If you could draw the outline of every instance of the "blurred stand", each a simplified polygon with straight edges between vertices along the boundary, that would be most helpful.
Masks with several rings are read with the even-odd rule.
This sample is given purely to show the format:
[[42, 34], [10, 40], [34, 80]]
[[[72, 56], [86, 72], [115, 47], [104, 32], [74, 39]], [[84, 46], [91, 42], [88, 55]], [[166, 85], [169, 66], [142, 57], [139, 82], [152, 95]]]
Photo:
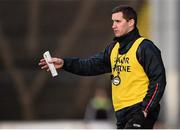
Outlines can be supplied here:
[[95, 121], [85, 122], [81, 120], [53, 120], [49, 121], [33, 121], [25, 122], [27, 121], [22, 121], [4, 122], [0, 122], [0, 129], [114, 129], [115, 124], [111, 123], [113, 122], [105, 121]]
[[179, 100], [178, 96], [179, 88], [179, 83], [178, 78], [179, 80], [178, 65], [178, 51], [179, 46], [178, 37], [178, 28], [177, 30], [178, 24], [178, 0], [151, 0], [150, 3], [152, 8], [151, 12], [152, 16], [151, 21], [152, 19], [152, 38], [158, 45], [161, 50], [163, 60], [164, 60], [165, 67], [166, 71], [167, 83], [164, 96], [162, 102], [161, 110], [164, 113], [160, 113], [161, 120], [166, 124], [165, 128], [178, 128], [179, 112]]

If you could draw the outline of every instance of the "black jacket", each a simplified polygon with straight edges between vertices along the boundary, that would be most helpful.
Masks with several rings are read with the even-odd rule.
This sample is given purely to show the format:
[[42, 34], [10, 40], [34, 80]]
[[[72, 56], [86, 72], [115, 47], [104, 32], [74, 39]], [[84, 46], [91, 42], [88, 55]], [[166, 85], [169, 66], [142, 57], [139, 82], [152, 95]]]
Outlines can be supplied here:
[[[161, 54], [160, 50], [154, 45], [152, 41], [145, 39], [140, 45], [138, 48], [136, 55], [139, 62], [142, 66], [149, 79], [150, 82], [148, 87], [148, 91], [142, 103], [142, 110], [144, 110], [148, 112], [152, 110], [158, 105], [161, 98], [164, 92], [165, 87], [166, 83], [165, 69], [162, 61]], [[120, 54], [123, 54], [127, 52], [130, 48], [136, 39], [140, 37], [137, 27], [135, 29], [124, 36], [119, 37], [115, 37], [111, 43], [105, 48], [104, 52], [101, 52], [91, 57], [86, 59], [82, 59], [75, 57], [68, 58], [64, 58], [64, 64], [63, 69], [69, 72], [80, 75], [89, 76], [97, 75], [111, 72], [111, 68], [110, 57], [111, 51], [114, 46], [117, 42], [121, 43], [121, 47], [119, 51]]]

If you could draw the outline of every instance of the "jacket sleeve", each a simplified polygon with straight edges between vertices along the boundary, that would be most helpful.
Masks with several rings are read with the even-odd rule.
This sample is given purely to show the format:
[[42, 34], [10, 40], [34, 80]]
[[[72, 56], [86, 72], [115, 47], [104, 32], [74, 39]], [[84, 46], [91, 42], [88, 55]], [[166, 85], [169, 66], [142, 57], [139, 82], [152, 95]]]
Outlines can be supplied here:
[[87, 76], [92, 76], [106, 73], [111, 72], [111, 67], [109, 57], [109, 47], [107, 47], [104, 52], [97, 53], [96, 55], [92, 56], [91, 57], [86, 59], [82, 59], [77, 57], [74, 57], [64, 58], [64, 63], [63, 68], [64, 70], [78, 75]]
[[149, 84], [147, 93], [143, 100], [142, 105], [142, 109], [146, 112], [152, 111], [159, 103], [163, 95], [165, 89], [166, 83], [165, 69], [163, 63], [160, 50], [149, 40], [147, 40], [145, 39], [140, 45], [137, 52], [137, 56], [138, 60], [143, 67], [145, 72], [147, 75], [149, 79]]

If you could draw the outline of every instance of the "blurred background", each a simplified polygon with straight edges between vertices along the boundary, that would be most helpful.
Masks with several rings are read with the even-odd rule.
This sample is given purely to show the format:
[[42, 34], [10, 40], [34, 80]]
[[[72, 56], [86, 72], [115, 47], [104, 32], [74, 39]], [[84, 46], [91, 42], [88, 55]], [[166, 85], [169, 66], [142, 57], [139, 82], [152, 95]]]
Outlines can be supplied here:
[[85, 58], [103, 50], [109, 44], [113, 37], [111, 15], [111, 9], [118, 5], [131, 5], [138, 13], [138, 25], [140, 33], [144, 36], [152, 40], [161, 50], [162, 57], [166, 68], [167, 84], [164, 96], [161, 102], [161, 110], [159, 118], [154, 128], [180, 128], [179, 124], [180, 120], [179, 82], [179, 74], [180, 68], [178, 64], [180, 61], [178, 57], [179, 55], [180, 44], [178, 42], [180, 39], [179, 35], [180, 33], [179, 28], [180, 18], [178, 14], [180, 2], [179, 0], [0, 0], [0, 128], [116, 128], [116, 123], [111, 102], [111, 91], [110, 74], [106, 74], [98, 76], [84, 77], [75, 75], [61, 70], [58, 77], [52, 78], [51, 74], [40, 69], [38, 63], [45, 51], [49, 50], [52, 56], [61, 57], [76, 56]]

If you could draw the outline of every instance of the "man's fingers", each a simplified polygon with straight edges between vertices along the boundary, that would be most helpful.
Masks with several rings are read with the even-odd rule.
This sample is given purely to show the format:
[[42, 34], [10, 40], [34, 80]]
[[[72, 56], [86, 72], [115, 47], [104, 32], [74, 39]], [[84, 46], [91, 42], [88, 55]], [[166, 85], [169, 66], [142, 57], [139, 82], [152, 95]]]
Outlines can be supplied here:
[[45, 69], [48, 68], [48, 65], [44, 65], [46, 66], [42, 66], [41, 69]]
[[42, 65], [46, 65], [47, 64], [45, 60], [46, 59], [41, 59], [39, 63], [37, 64]]
[[41, 59], [40, 62], [45, 62], [45, 59]]
[[51, 63], [58, 62], [58, 58], [52, 58], [51, 61], [48, 62]]
[[50, 62], [49, 60], [47, 65], [47, 63], [46, 63], [45, 59], [41, 59], [39, 63], [39, 66], [41, 66], [41, 69], [47, 69], [45, 70], [49, 71], [49, 69], [48, 65], [49, 64], [54, 64], [55, 68], [57, 69], [62, 68], [63, 64], [63, 60], [59, 58], [53, 57], [52, 58]]
[[50, 64], [54, 63], [55, 64], [61, 64], [61, 60], [58, 58], [52, 58], [51, 61], [49, 61]]
[[47, 63], [45, 62], [39, 62], [39, 65], [45, 65]]

